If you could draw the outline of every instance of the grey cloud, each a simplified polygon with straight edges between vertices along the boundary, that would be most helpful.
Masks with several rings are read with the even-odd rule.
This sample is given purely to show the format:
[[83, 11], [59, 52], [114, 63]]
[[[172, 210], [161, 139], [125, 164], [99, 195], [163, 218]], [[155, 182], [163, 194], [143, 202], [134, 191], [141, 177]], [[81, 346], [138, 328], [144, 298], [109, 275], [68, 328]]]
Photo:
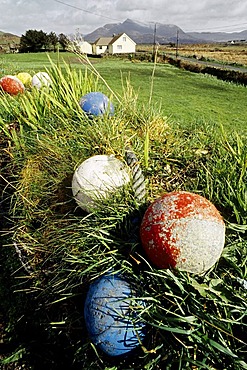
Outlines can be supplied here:
[[[131, 0], [106, 0], [103, 2], [96, 0], [92, 0], [89, 2], [83, 2], [80, 0], [63, 1], [67, 4], [62, 4], [54, 0], [1, 0], [0, 7], [1, 21], [0, 26], [0, 30], [18, 34], [22, 34], [29, 29], [41, 29], [47, 32], [53, 31], [57, 33], [72, 33], [79, 29], [81, 33], [88, 33], [101, 26], [107, 23], [123, 22], [127, 17], [138, 21], [149, 22], [172, 23], [186, 30], [199, 30], [203, 31], [204, 28], [213, 30], [222, 26], [222, 31], [226, 25], [229, 32], [229, 26], [234, 25], [233, 31], [235, 31], [237, 26], [241, 30], [247, 28], [247, 22], [245, 16], [247, 12], [247, 2], [240, 0], [199, 0]], [[81, 10], [73, 8], [74, 7], [82, 8]]]

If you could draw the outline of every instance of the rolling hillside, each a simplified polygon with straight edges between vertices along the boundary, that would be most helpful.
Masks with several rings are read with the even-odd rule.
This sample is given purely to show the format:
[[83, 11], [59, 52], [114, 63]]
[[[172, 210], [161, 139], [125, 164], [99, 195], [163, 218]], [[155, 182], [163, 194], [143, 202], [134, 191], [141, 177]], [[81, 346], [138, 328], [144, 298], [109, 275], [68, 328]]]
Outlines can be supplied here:
[[0, 52], [5, 52], [9, 49], [9, 45], [15, 44], [13, 45], [19, 44], [20, 40], [20, 37], [12, 34], [11, 33], [7, 33], [0, 31]]
[[195, 32], [189, 33], [189, 35], [195, 38], [201, 38], [207, 41], [224, 42], [222, 41], [228, 42], [226, 41], [236, 40], [240, 41], [241, 40], [246, 41], [247, 39], [247, 30], [243, 30], [245, 31], [229, 33], [221, 32], [217, 32], [213, 33], [209, 32], [204, 32], [198, 33], [200, 32]]

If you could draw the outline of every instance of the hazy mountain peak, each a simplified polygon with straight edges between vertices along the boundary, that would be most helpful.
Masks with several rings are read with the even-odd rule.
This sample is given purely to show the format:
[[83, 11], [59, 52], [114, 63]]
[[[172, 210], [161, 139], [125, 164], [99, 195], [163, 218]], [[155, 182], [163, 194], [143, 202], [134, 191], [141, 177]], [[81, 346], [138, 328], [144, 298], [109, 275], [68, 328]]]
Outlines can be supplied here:
[[183, 42], [195, 42], [194, 38], [185, 34], [179, 27], [173, 24], [166, 24], [151, 22], [145, 22], [135, 21], [128, 18], [122, 23], [108, 24], [97, 29], [91, 33], [85, 36], [85, 40], [93, 42], [100, 37], [107, 37], [124, 32], [130, 37], [137, 43], [153, 43], [154, 39], [154, 32], [155, 34], [156, 42], [163, 43], [176, 42], [177, 36], [177, 31], [180, 30], [180, 38], [183, 38]]

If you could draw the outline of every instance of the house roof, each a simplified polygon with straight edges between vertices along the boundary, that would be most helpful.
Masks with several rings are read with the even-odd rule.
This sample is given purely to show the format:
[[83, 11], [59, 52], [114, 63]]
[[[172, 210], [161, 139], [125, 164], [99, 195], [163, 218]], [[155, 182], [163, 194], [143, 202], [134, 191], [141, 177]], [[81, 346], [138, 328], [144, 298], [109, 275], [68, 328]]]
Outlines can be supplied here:
[[112, 37], [99, 37], [94, 43], [94, 45], [99, 46], [106, 46], [111, 45], [118, 40], [121, 36], [126, 35], [132, 42], [136, 44], [129, 36], [124, 33], [120, 33]]
[[136, 44], [127, 34], [123, 32], [123, 33], [117, 35], [113, 37], [109, 43], [109, 45], [111, 45], [116, 41], [122, 36], [124, 35], [128, 37], [132, 42]]
[[111, 41], [113, 37], [101, 37], [97, 39], [94, 43], [95, 45], [100, 46], [107, 46]]
[[83, 41], [85, 40], [78, 42], [79, 47], [80, 46], [87, 45], [92, 45], [87, 41]]
[[116, 35], [113, 37], [112, 38], [110, 42], [109, 41], [109, 45], [112, 44], [117, 40], [119, 39], [117, 38], [119, 38], [125, 33], [121, 33], [121, 34]]

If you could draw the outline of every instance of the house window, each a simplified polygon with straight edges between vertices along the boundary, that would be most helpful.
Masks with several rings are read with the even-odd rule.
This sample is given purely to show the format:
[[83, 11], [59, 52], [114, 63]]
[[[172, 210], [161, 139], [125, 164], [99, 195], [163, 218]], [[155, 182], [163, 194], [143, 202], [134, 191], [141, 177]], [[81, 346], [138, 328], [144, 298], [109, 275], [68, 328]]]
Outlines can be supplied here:
[[127, 37], [123, 36], [123, 41], [126, 42], [126, 38]]
[[99, 46], [100, 51], [102, 48], [102, 46]]
[[117, 50], [122, 50], [122, 45], [117, 45]]

